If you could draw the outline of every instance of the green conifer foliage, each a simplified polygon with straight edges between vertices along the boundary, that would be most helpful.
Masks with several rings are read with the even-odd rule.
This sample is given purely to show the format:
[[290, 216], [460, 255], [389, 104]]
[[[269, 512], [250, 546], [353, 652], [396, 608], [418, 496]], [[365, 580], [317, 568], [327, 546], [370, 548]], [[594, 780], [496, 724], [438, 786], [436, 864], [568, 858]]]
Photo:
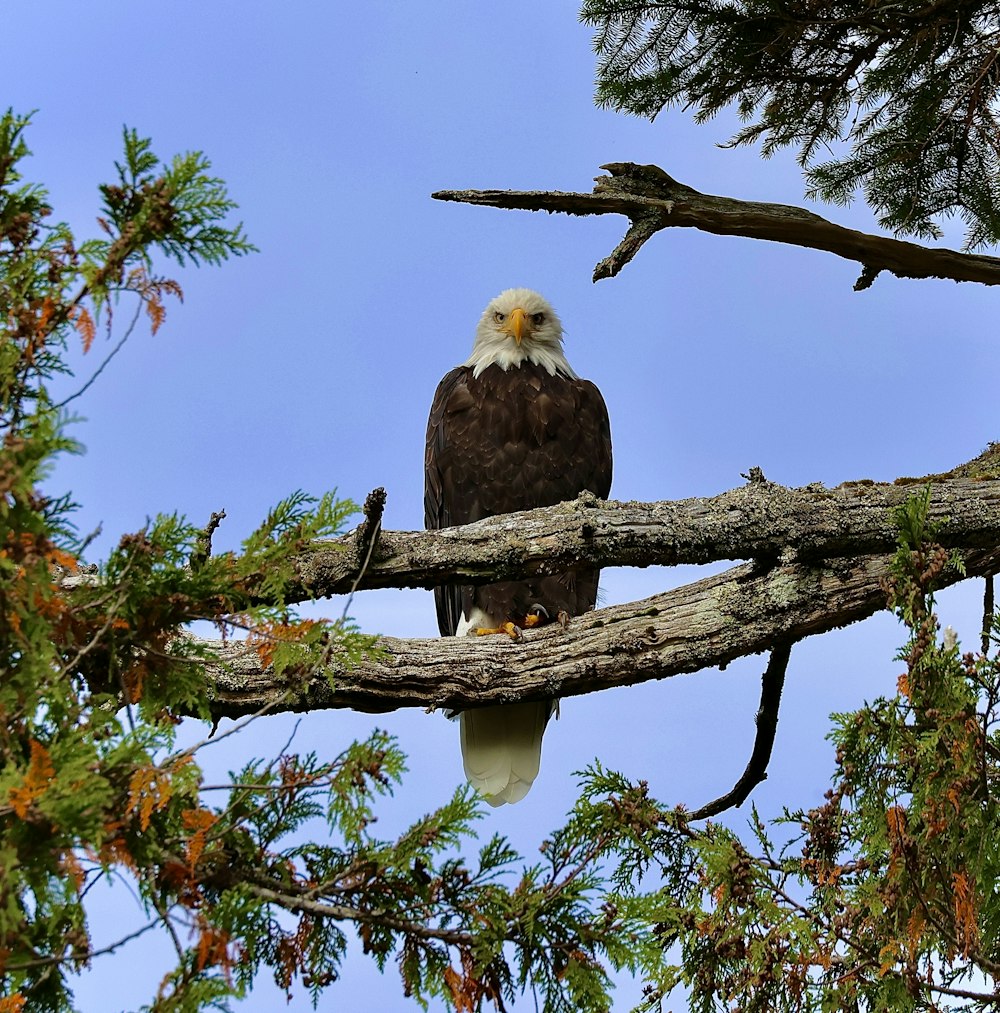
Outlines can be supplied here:
[[1000, 80], [1000, 5], [995, 0], [924, 2], [820, 2], [816, 0], [685, 0], [658, 4], [647, 0], [584, 0], [580, 18], [596, 28], [594, 44], [599, 57], [597, 96], [599, 104], [648, 118], [675, 104], [693, 109], [700, 122], [733, 105], [746, 124], [731, 140], [732, 145], [759, 142], [765, 158], [782, 147], [796, 146], [810, 196], [844, 205], [860, 190], [887, 230], [932, 238], [940, 235], [939, 218], [957, 213], [966, 224], [967, 248], [1000, 242], [1000, 131], [996, 112]]

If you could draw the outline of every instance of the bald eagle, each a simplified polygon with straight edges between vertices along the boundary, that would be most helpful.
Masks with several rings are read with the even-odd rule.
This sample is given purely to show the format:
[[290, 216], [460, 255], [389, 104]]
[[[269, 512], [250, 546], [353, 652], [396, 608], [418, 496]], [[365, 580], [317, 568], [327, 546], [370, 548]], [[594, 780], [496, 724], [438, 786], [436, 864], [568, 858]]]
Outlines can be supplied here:
[[[562, 323], [548, 302], [535, 291], [518, 288], [504, 291], [488, 304], [478, 324], [471, 357], [445, 375], [435, 393], [428, 422], [425, 461], [425, 525], [433, 529], [463, 524], [498, 514], [560, 503], [588, 490], [603, 499], [610, 491], [612, 464], [609, 419], [604, 401], [596, 385], [577, 376], [564, 356]], [[438, 623], [442, 636], [518, 630], [541, 621], [582, 614], [595, 606], [600, 569], [582, 566], [564, 573], [476, 586], [454, 584], [434, 589]], [[554, 700], [477, 708], [459, 714], [465, 775], [493, 807], [522, 799], [538, 774], [543, 732], [557, 704]]]

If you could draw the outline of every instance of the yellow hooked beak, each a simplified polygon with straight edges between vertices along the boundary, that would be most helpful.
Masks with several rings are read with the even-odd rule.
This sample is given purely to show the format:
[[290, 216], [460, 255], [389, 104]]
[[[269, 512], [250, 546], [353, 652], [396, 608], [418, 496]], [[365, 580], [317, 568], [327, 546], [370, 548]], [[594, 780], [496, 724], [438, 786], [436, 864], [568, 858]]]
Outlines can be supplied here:
[[509, 315], [502, 328], [503, 332], [514, 338], [515, 342], [519, 347], [528, 329], [525, 311], [521, 308], [517, 306]]

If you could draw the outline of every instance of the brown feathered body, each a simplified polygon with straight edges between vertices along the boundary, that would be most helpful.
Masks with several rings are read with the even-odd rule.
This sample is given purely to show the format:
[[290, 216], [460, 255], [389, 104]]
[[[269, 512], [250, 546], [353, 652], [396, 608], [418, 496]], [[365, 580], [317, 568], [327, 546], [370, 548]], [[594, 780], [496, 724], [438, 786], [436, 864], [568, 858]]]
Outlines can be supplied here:
[[[453, 526], [504, 513], [556, 504], [588, 491], [606, 499], [611, 483], [611, 442], [607, 411], [601, 394], [591, 381], [549, 374], [543, 366], [525, 363], [505, 370], [493, 364], [475, 378], [472, 366], [458, 366], [446, 375], [437, 389], [429, 419], [426, 450], [425, 523], [429, 529]], [[540, 604], [553, 619], [560, 611], [575, 616], [595, 607], [599, 568], [585, 567], [567, 573], [485, 585], [446, 586], [434, 589], [438, 623], [442, 635], [454, 635], [475, 607], [488, 616], [521, 624], [532, 607]]]

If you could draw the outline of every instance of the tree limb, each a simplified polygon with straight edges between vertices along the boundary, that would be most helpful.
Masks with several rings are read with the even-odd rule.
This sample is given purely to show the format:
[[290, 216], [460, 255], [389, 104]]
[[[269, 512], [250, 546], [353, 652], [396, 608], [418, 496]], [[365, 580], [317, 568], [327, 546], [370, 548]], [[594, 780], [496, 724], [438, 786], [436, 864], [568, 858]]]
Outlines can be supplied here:
[[650, 503], [600, 501], [589, 494], [557, 506], [492, 517], [465, 526], [431, 531], [383, 531], [360, 579], [355, 535], [316, 544], [297, 559], [298, 585], [288, 590], [288, 601], [350, 593], [354, 588], [433, 587], [453, 579], [472, 584], [563, 571], [572, 565], [605, 566], [672, 565], [734, 559], [775, 559], [791, 545], [802, 560], [877, 554], [894, 550], [897, 533], [891, 513], [927, 481], [933, 485], [929, 519], [942, 525], [935, 538], [947, 548], [990, 548], [1000, 544], [1000, 479], [934, 477], [892, 483], [850, 482], [831, 489], [816, 484], [796, 490], [765, 481], [752, 482], [714, 497]]
[[247, 890], [262, 899], [296, 913], [302, 912], [337, 921], [346, 921], [379, 926], [423, 939], [439, 941], [451, 945], [472, 947], [475, 943], [475, 937], [469, 933], [437, 927], [419, 922], [402, 919], [384, 910], [366, 911], [345, 905], [318, 901], [297, 893], [293, 886], [286, 886], [281, 890], [251, 882], [244, 885]]
[[[349, 668], [332, 666], [328, 677], [298, 687], [276, 682], [269, 669], [262, 669], [256, 652], [236, 643], [213, 645], [221, 662], [206, 672], [214, 684], [214, 710], [219, 716], [239, 717], [271, 703], [279, 710], [345, 708], [378, 713], [404, 707], [455, 708], [575, 695], [726, 665], [735, 658], [765, 651], [780, 640], [798, 640], [861, 620], [887, 606], [882, 583], [889, 573], [890, 555], [870, 555], [818, 563], [782, 562], [767, 566], [749, 562], [689, 585], [636, 602], [605, 608], [574, 619], [566, 632], [556, 625], [528, 631], [517, 642], [505, 638], [377, 639], [382, 656]], [[967, 577], [1000, 573], [1000, 548], [962, 552]], [[942, 587], [964, 578], [952, 568], [942, 575]]]
[[[563, 571], [572, 566], [648, 565], [750, 557], [753, 561], [673, 591], [576, 617], [567, 631], [555, 626], [526, 631], [516, 643], [507, 638], [377, 639], [380, 656], [351, 667], [334, 662], [323, 677], [278, 679], [244, 643], [203, 641], [208, 656], [218, 660], [205, 670], [213, 690], [215, 715], [235, 717], [261, 711], [348, 708], [375, 713], [413, 706], [449, 709], [574, 695], [697, 671], [852, 623], [886, 607], [885, 582], [897, 535], [891, 512], [912, 496], [915, 487], [931, 486], [929, 519], [935, 526], [935, 540], [963, 557], [968, 577], [1000, 573], [1000, 479], [1000, 445], [992, 445], [978, 457], [943, 474], [880, 484], [868, 481], [790, 489], [766, 481], [759, 469], [750, 469], [748, 484], [712, 498], [648, 504], [604, 503], [591, 496], [547, 508], [491, 518], [463, 527], [427, 532], [381, 532], [376, 539], [380, 511], [372, 504], [367, 532], [316, 545], [298, 558], [296, 582], [283, 601], [350, 592], [355, 587], [433, 586], [449, 580], [479, 582]], [[61, 587], [100, 579], [87, 574], [58, 577]], [[963, 579], [958, 570], [947, 570], [940, 586]]]
[[901, 278], [946, 278], [958, 281], [973, 281], [988, 285], [1000, 284], [1000, 258], [929, 247], [841, 227], [806, 209], [781, 204], [750, 201], [705, 194], [679, 182], [655, 165], [642, 166], [631, 163], [613, 163], [602, 166], [611, 175], [597, 177], [594, 190], [591, 194], [555, 191], [445, 190], [431, 194], [435, 199], [491, 206], [584, 215], [613, 213], [628, 216], [631, 226], [619, 246], [595, 267], [593, 281], [616, 276], [652, 235], [665, 228], [688, 227], [719, 235], [731, 235], [766, 240], [826, 251], [863, 265], [855, 289], [869, 288], [879, 272], [887, 271]]

